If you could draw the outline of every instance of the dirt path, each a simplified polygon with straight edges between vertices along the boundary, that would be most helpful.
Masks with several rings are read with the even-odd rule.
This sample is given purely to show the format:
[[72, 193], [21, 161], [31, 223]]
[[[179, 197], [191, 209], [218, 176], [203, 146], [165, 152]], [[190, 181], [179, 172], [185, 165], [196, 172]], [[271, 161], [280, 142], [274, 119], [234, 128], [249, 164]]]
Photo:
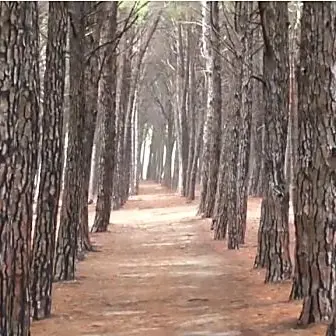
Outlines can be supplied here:
[[250, 200], [249, 205], [249, 228], [247, 245], [239, 251], [227, 251], [224, 242], [214, 242], [209, 231], [209, 222], [195, 218], [196, 205], [169, 193], [160, 187], [150, 184], [144, 184], [141, 189], [141, 195], [129, 201], [125, 209], [113, 213], [110, 233], [93, 235], [93, 240], [101, 252], [90, 254], [86, 260], [78, 264], [78, 281], [55, 285], [54, 314], [51, 319], [33, 323], [32, 336], [117, 336], [121, 335], [156, 336], [192, 335], [212, 336], [324, 335], [324, 327], [320, 326], [303, 330], [296, 329], [295, 322], [300, 310], [300, 303], [288, 303], [289, 284], [267, 286], [263, 284], [263, 273], [251, 269], [255, 252], [256, 232], [259, 213], [259, 200]]

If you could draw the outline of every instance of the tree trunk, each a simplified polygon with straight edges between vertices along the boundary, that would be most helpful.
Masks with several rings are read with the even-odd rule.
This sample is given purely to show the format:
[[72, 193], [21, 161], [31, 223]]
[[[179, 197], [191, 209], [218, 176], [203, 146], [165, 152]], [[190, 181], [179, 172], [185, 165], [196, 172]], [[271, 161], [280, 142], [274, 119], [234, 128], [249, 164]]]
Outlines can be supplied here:
[[211, 121], [214, 119], [213, 116], [214, 111], [212, 107], [213, 87], [212, 88], [213, 82], [212, 78], [213, 74], [211, 70], [211, 59], [209, 42], [210, 40], [210, 30], [209, 26], [211, 22], [211, 1], [204, 1], [202, 4], [202, 54], [204, 55], [205, 67], [205, 91], [207, 92], [206, 113], [203, 135], [203, 142], [201, 160], [202, 164], [200, 173], [201, 179], [201, 184], [200, 199], [198, 213], [204, 215], [206, 208], [206, 203], [209, 178], [209, 163], [210, 159], [211, 137]]
[[[335, 290], [335, 249], [334, 244], [335, 222], [335, 202], [336, 194], [335, 173], [328, 165], [328, 155], [333, 154], [336, 142], [336, 128], [335, 117], [336, 113], [334, 103], [336, 98], [335, 91], [336, 82], [334, 45], [336, 36], [335, 17], [335, 4], [331, 2], [304, 2], [301, 27], [300, 66], [298, 76], [298, 168], [296, 176], [296, 186], [295, 201], [297, 209], [294, 219], [302, 230], [298, 239], [302, 240], [302, 246], [308, 246], [297, 253], [308, 251], [306, 258], [303, 254], [305, 268], [301, 270], [302, 274], [304, 298], [302, 311], [299, 320], [302, 325], [330, 319], [333, 309]], [[334, 149], [328, 154], [329, 147]], [[331, 331], [328, 335], [335, 335]], [[333, 328], [332, 324], [329, 330]]]
[[222, 130], [223, 134], [222, 139], [223, 137], [222, 143], [220, 159], [220, 163], [218, 181], [217, 185], [215, 205], [214, 209], [214, 213], [211, 226], [211, 229], [214, 230], [214, 240], [221, 240], [225, 239], [227, 231], [227, 225], [228, 221], [227, 214], [227, 203], [226, 199], [228, 190], [226, 184], [227, 175], [228, 167], [228, 156], [227, 158], [229, 138], [228, 125], [229, 121], [228, 121], [225, 128]]
[[211, 81], [212, 91], [213, 95], [211, 99], [211, 114], [208, 115], [208, 130], [210, 137], [209, 157], [208, 170], [208, 179], [206, 197], [206, 202], [204, 214], [206, 218], [212, 217], [215, 204], [215, 199], [217, 187], [217, 181], [220, 159], [221, 133], [222, 95], [221, 88], [222, 90], [221, 77], [221, 57], [218, 51], [221, 45], [220, 42], [219, 6], [219, 2], [211, 1], [211, 27], [210, 40], [212, 50], [211, 55], [211, 60], [210, 71], [212, 72]]
[[44, 75], [44, 91], [42, 125], [42, 144], [41, 157], [40, 180], [36, 211], [36, 215], [31, 264], [31, 291], [32, 317], [37, 320], [51, 316], [53, 269], [58, 212], [63, 163], [63, 121], [64, 99], [65, 69], [65, 57], [67, 29], [68, 25], [67, 6], [65, 2], [49, 2], [48, 27], [48, 37], [46, 55], [46, 69]]
[[173, 190], [177, 190], [179, 178], [179, 168], [180, 170], [179, 163], [179, 156], [178, 152], [177, 139], [175, 142], [174, 163], [173, 177], [172, 184], [172, 188]]
[[239, 231], [239, 236], [240, 244], [244, 244], [245, 239], [247, 211], [248, 189], [249, 168], [250, 160], [251, 124], [252, 120], [252, 88], [250, 79], [252, 74], [252, 56], [253, 34], [250, 26], [251, 16], [253, 9], [253, 2], [236, 2], [236, 12], [239, 29], [238, 30], [242, 36], [241, 40], [242, 50], [242, 78], [241, 87], [242, 97], [240, 116], [239, 146], [237, 195], [237, 224]]
[[78, 241], [80, 193], [81, 173], [83, 165], [83, 138], [85, 127], [85, 114], [82, 112], [85, 110], [84, 54], [85, 12], [85, 2], [73, 2], [69, 8], [69, 12], [71, 20], [70, 43], [70, 108], [69, 125], [67, 154], [62, 202], [60, 217], [60, 224], [57, 238], [54, 271], [54, 281], [73, 280], [75, 276], [75, 261]]
[[227, 204], [223, 207], [224, 211], [221, 215], [223, 218], [222, 220], [224, 224], [222, 231], [227, 225], [228, 233], [228, 249], [238, 249], [241, 239], [240, 229], [238, 220], [237, 193], [237, 184], [238, 174], [237, 170], [238, 166], [239, 144], [239, 137], [241, 101], [242, 97], [241, 92], [241, 75], [240, 73], [234, 84], [235, 92], [233, 108], [229, 115], [230, 119], [228, 123], [228, 150], [224, 159], [229, 162], [225, 175], [224, 184], [224, 188], [227, 188], [225, 195], [224, 201]]
[[124, 144], [124, 138], [126, 123], [126, 116], [128, 108], [128, 104], [131, 80], [131, 70], [132, 62], [131, 57], [132, 49], [129, 44], [128, 39], [128, 34], [126, 33], [123, 39], [122, 47], [126, 50], [122, 55], [119, 74], [119, 97], [117, 109], [117, 139], [116, 137], [117, 144], [116, 165], [113, 201], [114, 201], [114, 209], [117, 210], [123, 205], [126, 200], [127, 196], [125, 183], [126, 179], [125, 173], [125, 162], [126, 154]]
[[172, 176], [172, 156], [174, 143], [173, 132], [173, 122], [168, 120], [167, 124], [167, 128], [166, 147], [166, 155], [164, 169], [164, 185], [167, 187], [171, 188]]
[[[116, 57], [116, 49], [111, 43], [105, 50], [105, 63], [103, 66], [103, 72], [101, 81], [102, 89], [102, 94], [100, 103], [103, 113], [102, 136], [103, 140], [99, 165], [100, 163], [98, 194], [96, 208], [96, 213], [94, 223], [90, 232], [106, 232], [109, 224], [111, 209], [111, 202], [113, 186], [113, 175], [115, 159], [114, 156], [115, 152], [114, 148], [115, 134], [116, 93]], [[106, 41], [116, 41], [117, 19], [117, 11], [118, 1], [109, 3], [111, 15], [106, 28], [104, 39]]]
[[98, 15], [96, 12], [93, 16], [91, 11], [103, 10], [98, 7], [98, 9], [93, 8], [98, 4], [95, 2], [86, 2], [86, 27], [91, 33], [85, 35], [85, 41], [86, 53], [89, 54], [88, 59], [86, 59], [85, 80], [85, 91], [86, 100], [85, 105], [86, 109], [85, 114], [85, 124], [83, 148], [83, 160], [81, 189], [80, 210], [80, 223], [78, 237], [78, 248], [77, 255], [83, 254], [86, 251], [92, 251], [89, 235], [88, 210], [89, 187], [91, 168], [91, 162], [94, 137], [96, 127], [97, 115], [99, 72], [99, 53], [93, 51], [99, 46], [100, 38], [101, 23], [98, 19]]
[[287, 2], [259, 2], [259, 6], [264, 42], [264, 94], [266, 115], [265, 120], [265, 169], [267, 185], [263, 197], [264, 212], [262, 210], [261, 225], [263, 222], [267, 229], [266, 242], [268, 248], [266, 252], [266, 271], [265, 282], [276, 282], [289, 279], [291, 275], [292, 267], [289, 250], [289, 230], [288, 226], [289, 206], [289, 189], [285, 179], [285, 174], [284, 170], [287, 134], [289, 92], [288, 88], [289, 80], [288, 76], [289, 70], [288, 37], [288, 15]]
[[[99, 172], [99, 159], [101, 151], [101, 145], [102, 121], [102, 111], [98, 111], [97, 114], [96, 128], [94, 136], [94, 141], [93, 146], [91, 163], [90, 176], [89, 199], [93, 202], [95, 198], [96, 200], [98, 186]], [[98, 101], [100, 100], [101, 92], [100, 86], [99, 84], [98, 91]]]
[[[249, 195], [256, 197], [262, 197], [262, 191], [264, 176], [263, 151], [262, 145], [263, 139], [263, 133], [264, 123], [263, 121], [265, 112], [264, 110], [263, 87], [263, 83], [254, 79], [252, 90], [252, 126], [251, 157], [251, 172], [249, 182]], [[257, 74], [262, 73], [263, 65], [263, 52], [262, 48], [255, 57], [253, 72]], [[260, 28], [255, 35], [255, 40], [259, 39], [260, 32]]]
[[298, 139], [298, 125], [297, 102], [297, 95], [298, 85], [297, 80], [298, 54], [298, 42], [300, 38], [299, 30], [298, 28], [300, 20], [300, 9], [297, 8], [295, 18], [291, 21], [290, 40], [290, 95], [289, 122], [290, 140], [291, 172], [291, 178], [290, 182], [291, 186], [291, 191], [290, 200], [291, 198], [294, 214], [295, 238], [295, 264], [292, 288], [290, 295], [290, 300], [301, 300], [304, 296], [304, 277], [303, 272], [305, 271], [307, 260], [307, 239], [303, 235], [302, 226], [296, 221], [298, 210], [296, 196], [296, 184], [295, 180], [296, 176]]
[[197, 120], [195, 120], [195, 129], [194, 146], [194, 152], [192, 164], [189, 179], [189, 184], [188, 197], [191, 201], [195, 199], [195, 190], [197, 179], [197, 174], [202, 169], [198, 165], [200, 156], [202, 151], [202, 144], [204, 125], [205, 114], [205, 110], [204, 106], [207, 100], [207, 94], [205, 91], [205, 79], [203, 75], [200, 79], [201, 84], [200, 85], [200, 92], [198, 96], [199, 101], [195, 105], [195, 110], [197, 105], [198, 107]]
[[195, 140], [195, 146], [193, 160], [191, 168], [190, 177], [189, 188], [188, 193], [188, 197], [191, 201], [195, 199], [195, 192], [197, 176], [199, 158], [201, 151], [201, 146], [203, 134], [203, 123], [200, 123], [199, 125], [197, 134]]
[[38, 13], [37, 2], [0, 2], [0, 9], [0, 70], [0, 93], [1, 116], [0, 131], [1, 135], [0, 150], [1, 155], [0, 184], [1, 199], [0, 236], [0, 254], [1, 258], [0, 277], [0, 334], [8, 336], [30, 336], [30, 268], [34, 181], [37, 167], [38, 126], [39, 106], [39, 75]]

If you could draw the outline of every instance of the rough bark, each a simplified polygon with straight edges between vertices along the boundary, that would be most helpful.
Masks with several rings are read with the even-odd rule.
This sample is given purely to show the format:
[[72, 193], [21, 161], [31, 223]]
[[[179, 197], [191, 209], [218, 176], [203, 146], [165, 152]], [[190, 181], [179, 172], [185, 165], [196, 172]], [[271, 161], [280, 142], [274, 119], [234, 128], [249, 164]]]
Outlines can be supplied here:
[[218, 181], [217, 185], [216, 198], [213, 218], [212, 221], [211, 229], [214, 230], [214, 240], [222, 240], [226, 238], [228, 220], [227, 213], [227, 203], [226, 199], [228, 190], [225, 181], [226, 183], [227, 176], [226, 176], [228, 169], [228, 159], [227, 155], [228, 151], [229, 136], [228, 127], [228, 122], [223, 129], [222, 143], [220, 159], [220, 163]]
[[[249, 184], [249, 195], [256, 197], [262, 197], [262, 189], [264, 177], [263, 150], [262, 146], [264, 122], [263, 123], [264, 113], [263, 84], [262, 82], [251, 78], [252, 84], [252, 124], [251, 159], [251, 170]], [[263, 67], [263, 51], [261, 47], [260, 50], [253, 58], [253, 74], [261, 74]], [[260, 34], [261, 28], [254, 32], [254, 41], [260, 41]], [[256, 44], [258, 48], [260, 43]]]
[[[193, 159], [191, 167], [189, 179], [189, 184], [188, 197], [191, 201], [195, 199], [195, 190], [197, 179], [197, 172], [200, 171], [198, 164], [201, 152], [203, 133], [203, 126], [204, 122], [205, 110], [203, 107], [204, 101], [206, 101], [205, 94], [201, 95], [202, 99], [200, 99], [197, 122], [195, 126], [197, 128], [195, 132], [194, 145], [194, 152]], [[202, 81], [201, 90], [203, 90], [204, 86], [204, 81]]]
[[212, 217], [215, 204], [215, 199], [217, 187], [217, 179], [220, 161], [221, 129], [222, 100], [221, 85], [221, 57], [218, 51], [220, 50], [220, 35], [219, 12], [219, 3], [212, 0], [210, 7], [211, 23], [210, 42], [212, 50], [211, 53], [211, 61], [210, 70], [212, 73], [211, 79], [212, 93], [213, 94], [210, 105], [211, 112], [207, 116], [208, 125], [207, 130], [209, 133], [210, 139], [208, 169], [208, 179], [204, 215], [207, 218]]
[[240, 117], [241, 103], [241, 75], [234, 81], [235, 93], [233, 107], [229, 114], [230, 118], [228, 122], [228, 134], [229, 138], [227, 138], [228, 146], [228, 150], [226, 153], [226, 159], [229, 163], [225, 175], [224, 184], [224, 188], [227, 188], [224, 201], [227, 205], [223, 206], [223, 211], [221, 215], [223, 218], [222, 220], [224, 224], [223, 229], [227, 224], [228, 236], [228, 249], [238, 249], [239, 247], [241, 237], [240, 233], [240, 229], [238, 225], [238, 215], [237, 192], [238, 166], [239, 144]]
[[288, 27], [288, 15], [287, 2], [259, 2], [259, 6], [264, 42], [264, 62], [263, 77], [265, 84], [264, 88], [265, 110], [265, 145], [264, 158], [265, 162], [266, 186], [263, 197], [263, 207], [261, 221], [266, 227], [266, 242], [267, 247], [266, 254], [266, 271], [265, 282], [277, 282], [290, 278], [292, 269], [289, 250], [289, 230], [288, 226], [289, 208], [289, 188], [286, 182], [284, 170], [288, 122], [289, 78]]
[[113, 197], [114, 209], [118, 209], [123, 205], [127, 198], [127, 195], [125, 185], [126, 178], [125, 173], [125, 164], [124, 160], [126, 156], [124, 145], [124, 139], [126, 118], [131, 80], [132, 59], [131, 57], [132, 49], [129, 44], [128, 39], [128, 33], [126, 33], [123, 39], [121, 46], [125, 50], [121, 57], [119, 75], [118, 96], [119, 96], [117, 108], [117, 130], [116, 134], [117, 148], [115, 172], [115, 180]]
[[[302, 274], [304, 298], [302, 311], [299, 320], [302, 325], [322, 321], [329, 320], [333, 309], [335, 290], [335, 249], [334, 245], [335, 221], [335, 200], [336, 194], [335, 173], [328, 165], [328, 150], [336, 146], [335, 93], [336, 84], [335, 49], [334, 45], [336, 36], [335, 15], [335, 4], [330, 2], [304, 2], [301, 26], [300, 69], [298, 77], [298, 164], [296, 178], [296, 185], [295, 202], [297, 202], [296, 221], [302, 230], [298, 239], [302, 239], [304, 247], [303, 253], [308, 252], [306, 257], [298, 251], [305, 260], [304, 264], [305, 268], [300, 270]], [[327, 334], [335, 335], [330, 330], [332, 326]]]
[[0, 185], [1, 199], [0, 206], [1, 210], [0, 225], [0, 312], [0, 334], [8, 336], [28, 336], [30, 332], [30, 273], [31, 241], [34, 180], [37, 167], [39, 81], [38, 56], [39, 52], [38, 37], [38, 23], [37, 2], [0, 2], [0, 9], [0, 97], [1, 113], [0, 132], [1, 136], [0, 147]]
[[296, 184], [295, 180], [296, 176], [298, 140], [298, 126], [297, 103], [297, 96], [298, 84], [297, 80], [298, 50], [300, 35], [298, 27], [301, 18], [300, 9], [296, 8], [294, 17], [291, 19], [290, 34], [290, 84], [289, 127], [290, 137], [289, 142], [290, 146], [291, 168], [290, 166], [291, 176], [290, 182], [291, 186], [291, 191], [290, 200], [291, 198], [294, 214], [295, 238], [295, 263], [293, 281], [290, 296], [290, 300], [300, 300], [304, 298], [303, 286], [304, 272], [306, 263], [307, 251], [306, 239], [303, 235], [302, 229], [296, 219], [298, 211], [296, 199]]
[[99, 66], [99, 52], [95, 52], [100, 43], [100, 34], [102, 23], [100, 11], [103, 11], [103, 5], [97, 6], [97, 2], [86, 2], [85, 14], [86, 18], [85, 22], [86, 30], [90, 32], [85, 35], [85, 51], [87, 56], [85, 60], [85, 109], [85, 125], [83, 141], [83, 163], [81, 180], [80, 219], [80, 223], [78, 237], [78, 248], [77, 255], [80, 256], [86, 251], [92, 251], [89, 235], [88, 210], [89, 189], [91, 166], [92, 152], [97, 119], [98, 107]]
[[248, 188], [249, 169], [250, 159], [251, 125], [252, 119], [252, 87], [250, 79], [252, 74], [252, 55], [253, 35], [250, 24], [252, 18], [253, 2], [236, 2], [236, 14], [238, 17], [237, 24], [241, 39], [242, 74], [241, 91], [242, 96], [240, 116], [239, 145], [237, 192], [237, 225], [238, 227], [240, 244], [244, 244], [245, 239], [247, 212]]
[[[115, 160], [114, 156], [115, 152], [114, 146], [115, 134], [116, 95], [116, 74], [117, 68], [116, 57], [116, 49], [112, 43], [106, 48], [104, 56], [105, 60], [101, 82], [102, 88], [102, 93], [100, 103], [103, 112], [102, 137], [102, 146], [99, 164], [100, 164], [99, 177], [98, 194], [96, 208], [96, 213], [94, 223], [90, 232], [106, 232], [109, 224], [111, 209], [111, 202], [113, 186], [113, 175]], [[117, 10], [118, 2], [110, 2], [110, 15], [105, 34], [104, 41], [116, 41], [117, 17]]]
[[44, 91], [42, 125], [42, 144], [39, 189], [36, 210], [36, 217], [33, 243], [31, 269], [31, 292], [32, 314], [33, 319], [40, 319], [49, 317], [51, 313], [52, 295], [53, 267], [57, 222], [63, 163], [63, 120], [64, 100], [66, 41], [68, 22], [66, 2], [49, 2], [48, 27], [48, 37], [46, 53], [46, 69], [44, 75]]
[[198, 214], [204, 214], [206, 207], [206, 202], [208, 186], [209, 176], [209, 165], [210, 153], [211, 135], [210, 131], [211, 129], [211, 122], [213, 119], [213, 115], [214, 111], [211, 105], [212, 105], [213, 89], [212, 85], [213, 81], [212, 82], [211, 60], [210, 47], [209, 43], [210, 39], [210, 30], [209, 26], [210, 20], [210, 15], [211, 1], [204, 2], [202, 4], [202, 54], [204, 55], [205, 69], [205, 89], [207, 93], [206, 114], [203, 135], [203, 145], [201, 159], [202, 164], [200, 173], [201, 179], [201, 184], [200, 199], [198, 211]]
[[75, 275], [75, 263], [78, 239], [80, 200], [80, 193], [81, 173], [83, 165], [83, 138], [85, 127], [85, 115], [83, 112], [85, 108], [84, 56], [85, 11], [85, 2], [73, 2], [69, 7], [69, 11], [71, 24], [70, 37], [70, 110], [69, 123], [68, 142], [63, 194], [60, 218], [60, 222], [56, 246], [56, 250], [54, 268], [54, 281], [74, 280]]

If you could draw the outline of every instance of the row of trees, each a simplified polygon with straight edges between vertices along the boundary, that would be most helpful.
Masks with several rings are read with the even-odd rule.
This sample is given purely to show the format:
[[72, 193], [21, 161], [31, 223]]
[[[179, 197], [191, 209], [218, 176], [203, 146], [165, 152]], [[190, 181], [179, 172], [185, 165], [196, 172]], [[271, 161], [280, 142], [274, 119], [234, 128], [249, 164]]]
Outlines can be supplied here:
[[41, 3], [29, 2], [0, 2], [0, 93], [1, 118], [0, 129], [1, 173], [0, 262], [0, 334], [9, 336], [30, 335], [30, 319], [41, 319], [50, 316], [51, 312], [53, 282], [75, 279], [75, 262], [83, 258], [86, 252], [94, 250], [89, 238], [88, 205], [90, 175], [95, 190], [91, 191], [97, 200], [95, 219], [90, 231], [97, 232], [106, 231], [109, 223], [111, 208], [118, 209], [126, 202], [130, 190], [127, 186], [139, 183], [137, 177], [132, 180], [130, 167], [134, 166], [130, 152], [134, 152], [134, 134], [138, 101], [137, 92], [147, 48], [160, 19], [160, 14], [154, 6], [138, 2], [123, 4], [116, 2], [57, 2]]
[[197, 182], [201, 185], [199, 213], [211, 219], [215, 239], [227, 239], [228, 249], [237, 249], [245, 242], [248, 195], [262, 196], [262, 207], [255, 267], [266, 269], [265, 283], [291, 279], [293, 272], [289, 249], [289, 207], [291, 198], [293, 206], [296, 244], [292, 299], [304, 299], [300, 322], [304, 324], [326, 320], [331, 321], [327, 335], [335, 335], [334, 301], [335, 261], [334, 253], [336, 130], [334, 98], [336, 69], [334, 55], [336, 9], [333, 2], [189, 2], [150, 3], [88, 2], [65, 2], [0, 2], [0, 103], [1, 109], [0, 174], [1, 206], [0, 229], [0, 330], [3, 335], [29, 335], [30, 318], [39, 319], [51, 315], [52, 281], [72, 280], [75, 276], [75, 262], [94, 248], [90, 242], [88, 218], [88, 200], [96, 200], [96, 213], [91, 232], [106, 232], [112, 209], [119, 209], [132, 193], [136, 195], [140, 178], [152, 179], [176, 190], [182, 196], [194, 199]]
[[[163, 19], [166, 28], [155, 35], [149, 58], [156, 64], [148, 64], [145, 93], [141, 93], [145, 128], [150, 130], [150, 144], [147, 177], [175, 188], [180, 195], [194, 199], [197, 178], [201, 184], [199, 212], [203, 217], [212, 219], [212, 227], [215, 239], [227, 239], [228, 249], [237, 249], [244, 244], [246, 229], [247, 201], [249, 195], [262, 197], [261, 214], [255, 268], [265, 268], [265, 282], [277, 282], [294, 279], [290, 299], [303, 299], [303, 307], [299, 322], [304, 325], [321, 321], [331, 321], [327, 335], [335, 335], [334, 301], [335, 277], [335, 166], [336, 156], [335, 67], [335, 5], [331, 2], [231, 2], [225, 3], [208, 1], [201, 3], [175, 3], [164, 12]], [[294, 268], [290, 255], [289, 220], [290, 199], [293, 207], [295, 234]], [[149, 141], [145, 135], [142, 142]]]

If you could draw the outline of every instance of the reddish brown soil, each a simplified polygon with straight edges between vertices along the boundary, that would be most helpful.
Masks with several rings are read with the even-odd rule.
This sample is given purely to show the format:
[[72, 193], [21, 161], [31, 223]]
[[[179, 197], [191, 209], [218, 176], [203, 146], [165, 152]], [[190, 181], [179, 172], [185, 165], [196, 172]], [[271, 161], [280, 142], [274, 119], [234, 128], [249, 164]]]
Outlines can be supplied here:
[[288, 303], [290, 283], [278, 285], [263, 285], [264, 271], [252, 270], [256, 247], [256, 237], [260, 207], [260, 199], [250, 199], [249, 203], [247, 245], [239, 251], [227, 251], [225, 242], [216, 242], [212, 240], [208, 220], [201, 220], [195, 216], [197, 206], [153, 184], [143, 184], [139, 196], [128, 202], [125, 209], [112, 213], [112, 224], [108, 233], [92, 235], [92, 240], [99, 248], [99, 252], [89, 254], [86, 260], [78, 264], [78, 279], [74, 282], [55, 285], [53, 318], [33, 323], [32, 336], [115, 336], [119, 335], [158, 336], [189, 335], [216, 336], [324, 335], [325, 327], [320, 325], [301, 330], [296, 327], [296, 319], [300, 313], [301, 303]]

